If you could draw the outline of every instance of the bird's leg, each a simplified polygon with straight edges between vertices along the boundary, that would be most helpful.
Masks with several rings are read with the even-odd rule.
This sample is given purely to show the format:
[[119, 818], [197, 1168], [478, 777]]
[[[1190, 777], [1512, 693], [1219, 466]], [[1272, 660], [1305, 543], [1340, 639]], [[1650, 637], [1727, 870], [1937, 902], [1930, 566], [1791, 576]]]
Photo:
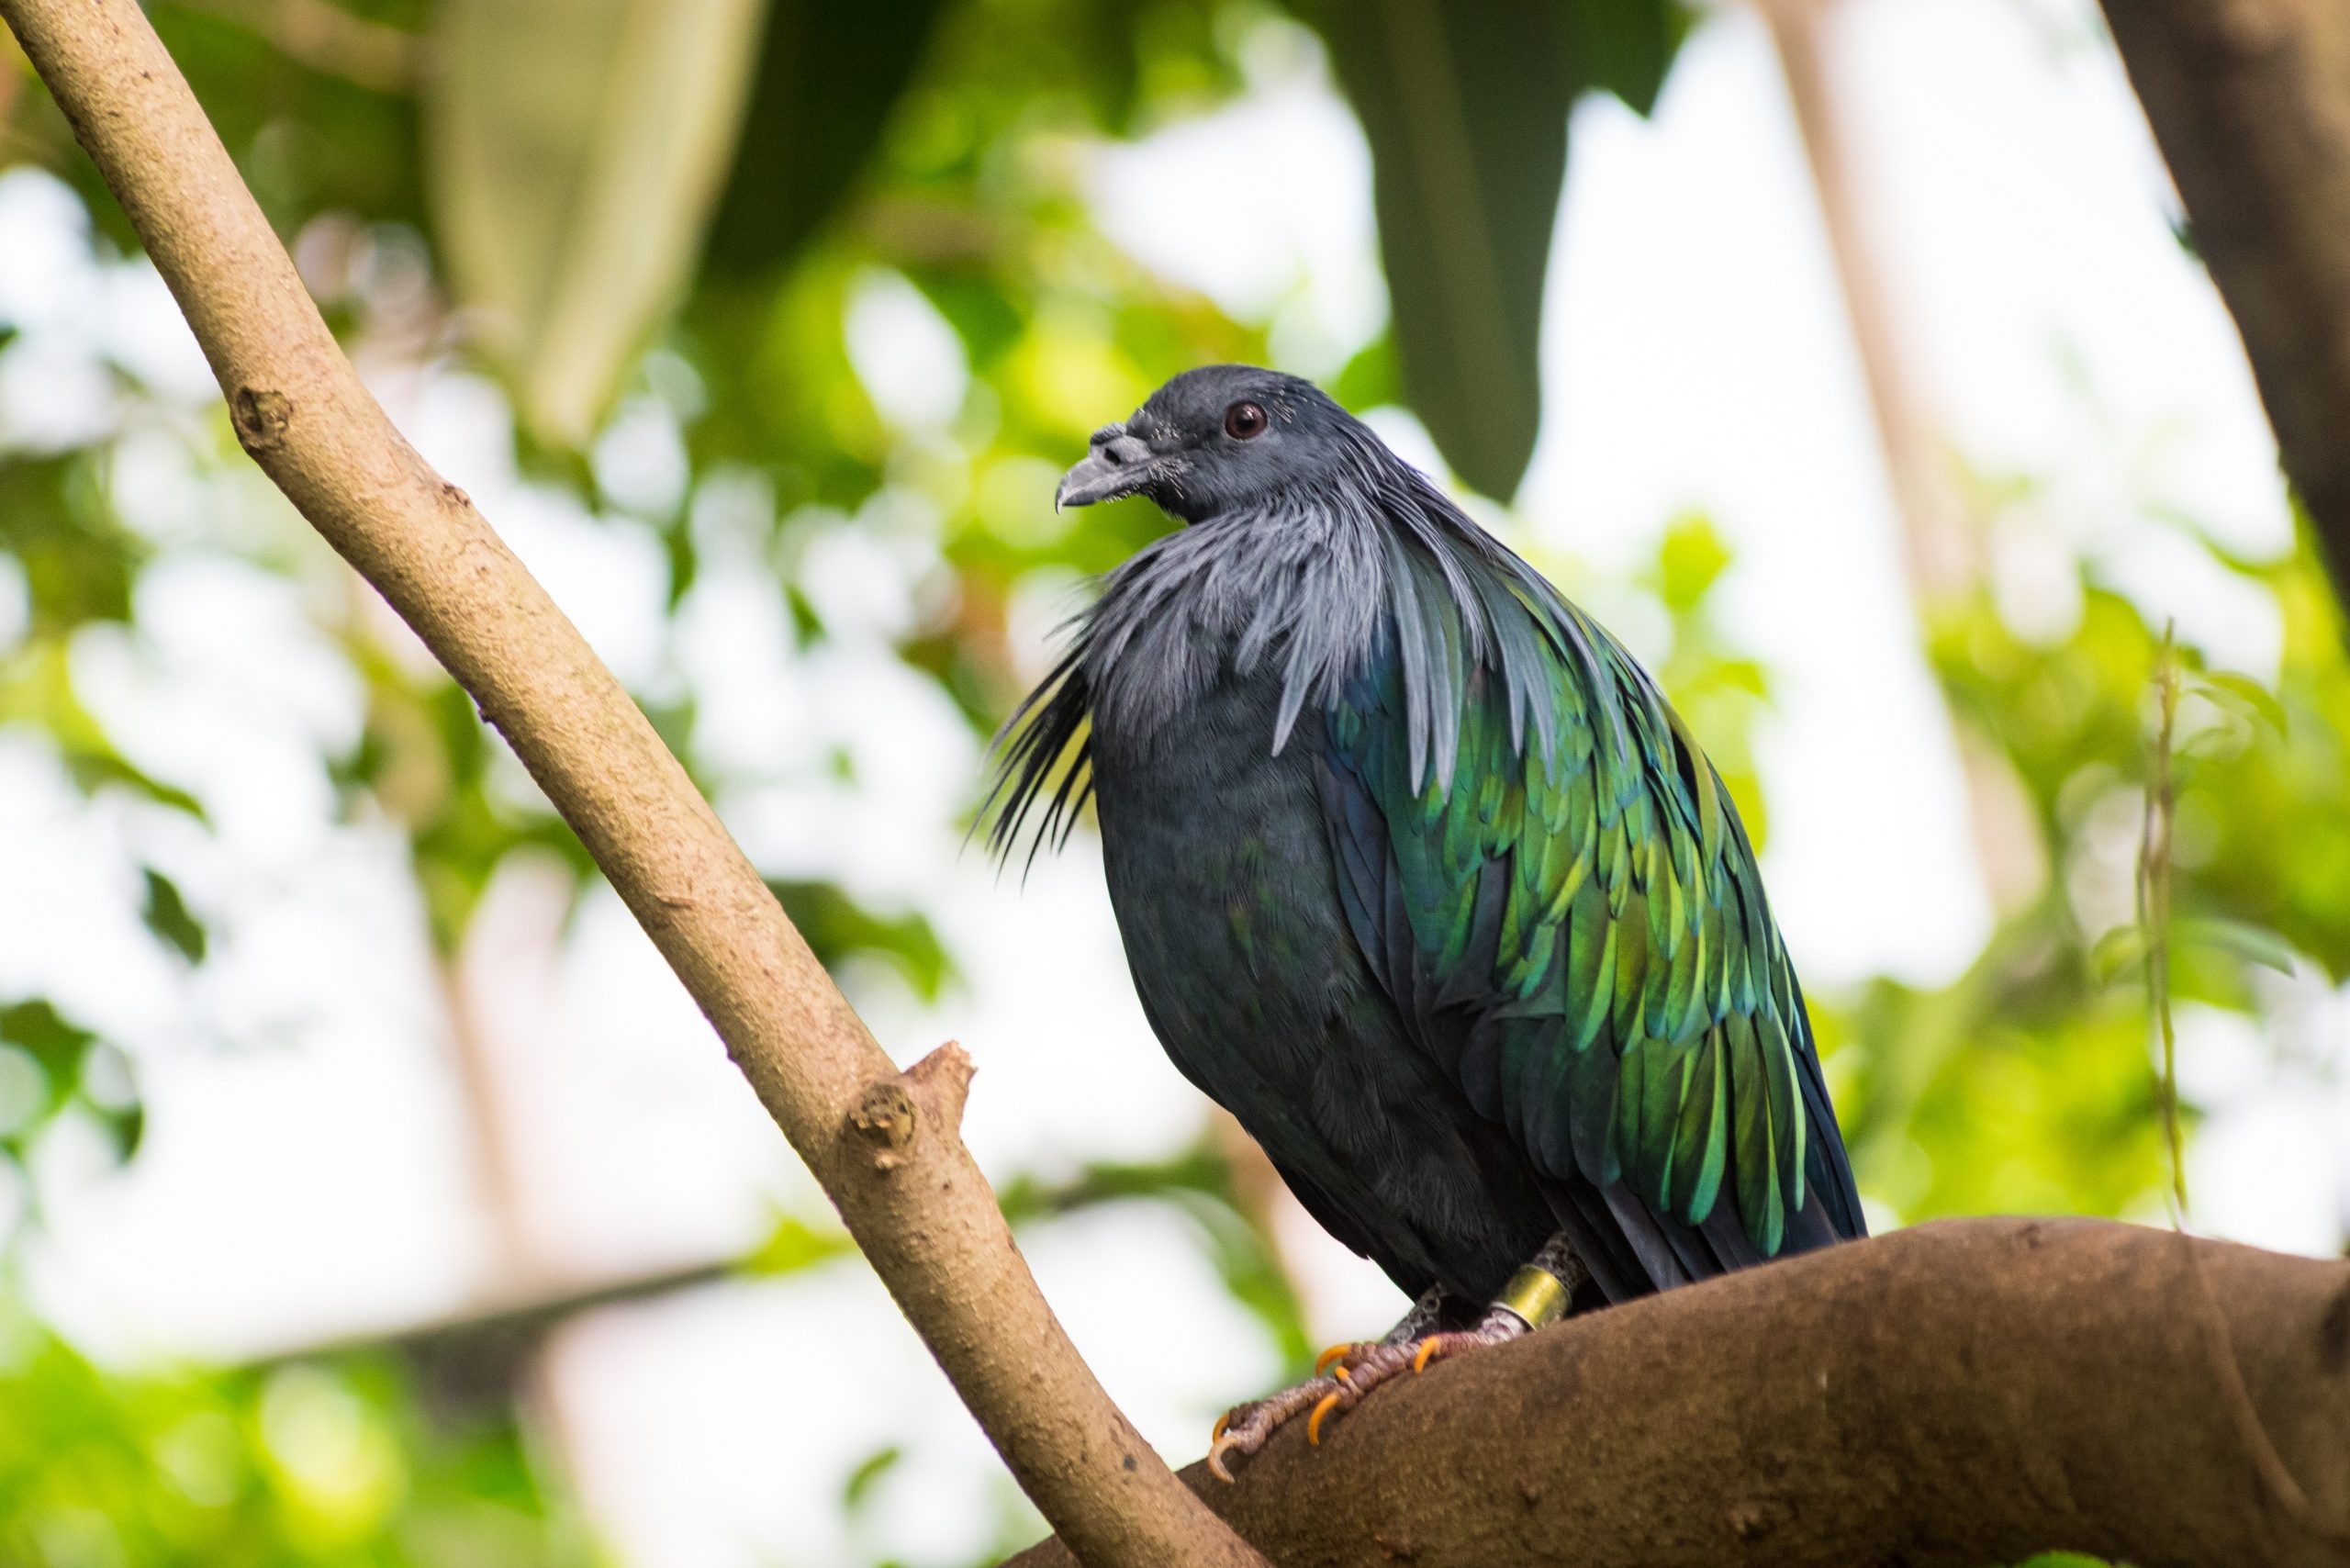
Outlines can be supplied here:
[[1315, 1375], [1320, 1379], [1335, 1362], [1351, 1366], [1355, 1360], [1382, 1347], [1402, 1343], [1416, 1343], [1443, 1323], [1452, 1300], [1441, 1286], [1429, 1286], [1398, 1322], [1379, 1341], [1352, 1341], [1332, 1345], [1321, 1352], [1315, 1364]]
[[1575, 1293], [1591, 1276], [1562, 1234], [1555, 1234], [1528, 1264], [1520, 1267], [1476, 1325], [1464, 1330], [1431, 1333], [1409, 1347], [1382, 1348], [1377, 1359], [1393, 1362], [1375, 1372], [1368, 1364], [1355, 1373], [1356, 1398], [1407, 1363], [1416, 1373], [1439, 1356], [1510, 1340], [1564, 1317]]
[[[1228, 1483], [1233, 1480], [1223, 1457], [1228, 1452], [1253, 1453], [1282, 1425], [1302, 1412], [1319, 1408], [1343, 1391], [1351, 1374], [1348, 1362], [1393, 1347], [1415, 1345], [1443, 1320], [1452, 1299], [1438, 1286], [1430, 1286], [1381, 1341], [1343, 1343], [1327, 1348], [1316, 1360], [1314, 1378], [1262, 1399], [1233, 1407], [1216, 1421], [1207, 1462], [1213, 1473]], [[1311, 1423], [1309, 1435], [1318, 1443], [1319, 1416]]]
[[1328, 1373], [1251, 1405], [1237, 1407], [1218, 1422], [1208, 1458], [1209, 1468], [1222, 1480], [1233, 1480], [1225, 1462], [1227, 1453], [1255, 1453], [1278, 1428], [1302, 1412], [1308, 1412], [1308, 1441], [1318, 1446], [1322, 1422], [1332, 1414], [1352, 1408], [1365, 1394], [1407, 1368], [1417, 1373], [1437, 1357], [1512, 1339], [1561, 1318], [1588, 1272], [1561, 1235], [1554, 1235], [1529, 1263], [1520, 1268], [1474, 1326], [1461, 1330], [1437, 1330], [1448, 1303], [1440, 1291], [1428, 1291], [1391, 1334], [1376, 1344], [1333, 1347], [1316, 1363]]

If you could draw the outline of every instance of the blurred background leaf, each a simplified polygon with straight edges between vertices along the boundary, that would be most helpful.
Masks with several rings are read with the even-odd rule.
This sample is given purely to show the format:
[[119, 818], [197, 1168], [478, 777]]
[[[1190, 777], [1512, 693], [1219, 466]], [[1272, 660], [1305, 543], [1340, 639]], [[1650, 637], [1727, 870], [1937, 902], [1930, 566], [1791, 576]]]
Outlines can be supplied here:
[[[1474, 488], [1505, 501], [1514, 495], [1531, 456], [1539, 420], [1539, 333], [1542, 286], [1567, 153], [1568, 108], [1582, 84], [1571, 51], [1570, 8], [1540, 0], [1450, 6], [1430, 0], [1380, 0], [1380, 4], [1344, 7], [1319, 18], [1337, 73], [1371, 145], [1382, 252], [1393, 302], [1393, 327], [1404, 390], [1452, 467]], [[1649, 8], [1634, 0], [1627, 14]]]
[[1505, 502], [1514, 497], [1532, 455], [1540, 421], [1539, 349], [1542, 296], [1567, 159], [1569, 108], [1586, 88], [1609, 91], [1643, 114], [1652, 106], [1685, 24], [1672, 0], [1505, 0], [1449, 6], [1436, 0], [1378, 0], [1361, 6], [1303, 5], [1328, 45], [1337, 76], [1361, 121], [1372, 155], [1382, 256], [1390, 288], [1404, 391], [1451, 467], [1473, 488]]
[[792, 259], [865, 166], [930, 44], [944, 6], [942, 0], [880, 0], [853, 7], [812, 0], [767, 0], [752, 93], [728, 180], [717, 209], [707, 258], [712, 269], [764, 278]]
[[522, 417], [541, 438], [576, 447], [587, 442], [608, 410], [621, 375], [687, 283], [738, 140], [766, 6], [753, 0], [447, 0], [435, 7], [434, 60], [422, 106], [434, 171], [429, 192], [458, 297], [513, 370]]

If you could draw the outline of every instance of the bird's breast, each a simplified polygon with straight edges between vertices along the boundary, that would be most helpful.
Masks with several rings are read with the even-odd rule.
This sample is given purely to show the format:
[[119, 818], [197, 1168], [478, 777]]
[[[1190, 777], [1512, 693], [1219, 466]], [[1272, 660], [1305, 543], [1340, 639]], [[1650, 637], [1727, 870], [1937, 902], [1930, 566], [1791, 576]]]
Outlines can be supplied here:
[[1095, 783], [1109, 889], [1139, 992], [1178, 1065], [1220, 1099], [1218, 1064], [1203, 1058], [1227, 1049], [1263, 1054], [1320, 1025], [1363, 975], [1343, 920], [1313, 774], [1322, 742], [1318, 717], [1304, 721], [1278, 756], [1271, 750], [1279, 687], [1270, 680], [1218, 679], [1147, 734], [1095, 734]]

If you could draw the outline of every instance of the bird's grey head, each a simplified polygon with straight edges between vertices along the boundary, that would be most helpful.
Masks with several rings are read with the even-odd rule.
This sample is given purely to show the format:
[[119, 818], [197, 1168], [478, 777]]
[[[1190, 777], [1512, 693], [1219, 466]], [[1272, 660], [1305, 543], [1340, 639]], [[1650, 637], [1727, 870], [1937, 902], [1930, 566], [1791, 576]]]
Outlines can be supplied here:
[[1247, 365], [1215, 365], [1187, 372], [1168, 382], [1126, 420], [1094, 432], [1087, 456], [1068, 472], [1058, 489], [1056, 506], [1082, 506], [1137, 494], [1147, 497], [1169, 513], [1192, 523], [1231, 511], [1262, 507], [1289, 487], [1315, 483], [1355, 458], [1361, 427], [1319, 388], [1300, 378]]

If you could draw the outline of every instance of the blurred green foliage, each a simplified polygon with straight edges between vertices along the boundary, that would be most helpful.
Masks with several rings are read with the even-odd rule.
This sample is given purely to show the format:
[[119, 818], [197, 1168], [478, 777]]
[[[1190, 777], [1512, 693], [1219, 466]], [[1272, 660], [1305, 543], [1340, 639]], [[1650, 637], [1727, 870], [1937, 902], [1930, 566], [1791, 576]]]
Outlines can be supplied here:
[[154, 1568], [194, 1563], [276, 1568], [452, 1568], [470, 1563], [531, 1568], [588, 1568], [601, 1561], [575, 1520], [544, 1495], [510, 1411], [464, 1427], [422, 1421], [405, 1372], [381, 1358], [231, 1373], [109, 1373], [10, 1306], [0, 1318], [0, 1562], [52, 1568]]
[[[2036, 890], [2007, 912], [1981, 956], [1953, 985], [1925, 993], [1886, 980], [1820, 1013], [1846, 1134], [1872, 1192], [1906, 1217], [1949, 1213], [2069, 1211], [2145, 1215], [2163, 1184], [2160, 1126], [2138, 967], [2099, 962], [2098, 947], [2135, 920], [2129, 903], [2147, 771], [2151, 691], [2164, 632], [2154, 615], [2103, 581], [2094, 560], [2079, 562], [2078, 613], [2062, 632], [2030, 637], [2013, 629], [1986, 594], [1950, 609], [1931, 629], [1928, 650], [1973, 765], [1990, 769], [2018, 807], [2008, 830], [2041, 870]], [[2342, 876], [2350, 716], [2340, 611], [2308, 540], [2283, 561], [2244, 561], [2188, 527], [2182, 532], [2217, 569], [2264, 589], [2283, 628], [2282, 663], [2274, 694], [2228, 671], [2195, 682], [2182, 706], [2177, 762], [2178, 831], [2173, 855], [2177, 924], [2171, 989], [2179, 1002], [2267, 1018], [2290, 1006], [2289, 990], [2269, 970], [2294, 954], [2329, 980], [2350, 973], [2350, 882]]]
[[[800, 568], [826, 538], [850, 528], [925, 555], [934, 577], [889, 649], [985, 734], [1021, 692], [1014, 625], [1024, 597], [1114, 565], [1166, 525], [1139, 501], [1073, 521], [1049, 508], [1051, 477], [1092, 429], [1169, 375], [1206, 360], [1268, 358], [1267, 331], [1149, 274], [1094, 229], [1078, 172], [1089, 144], [1145, 132], [1235, 95], [1247, 40], [1268, 28], [1335, 25], [1337, 6], [1129, 0], [894, 0], [875, 8], [777, 0], [734, 12], [756, 54], [703, 65], [737, 73], [740, 132], [667, 152], [658, 224], [513, 198], [514, 169], [453, 174], [452, 136], [492, 162], [525, 116], [537, 135], [618, 138], [568, 148], [582, 190], [624, 177], [630, 121], [703, 89], [677, 60], [629, 61], [653, 86], [618, 109], [584, 88], [659, 7], [602, 0], [575, 38], [572, 9], [466, 0], [155, 0], [154, 19], [344, 338], [407, 364], [452, 353], [501, 375], [520, 405], [524, 473], [656, 542], [673, 612], [703, 575], [713, 498], [746, 498], [750, 555], [805, 651], [840, 640]], [[1991, 828], [2031, 874], [1964, 975], [1931, 990], [1885, 980], [1811, 1001], [1864, 1192], [1897, 1220], [1993, 1209], [2151, 1214], [2164, 1180], [2143, 1000], [2121, 954], [2159, 623], [2085, 551], [2066, 563], [2076, 612], [2024, 629], [1987, 589], [1934, 610], [1925, 648], [1969, 763], [2013, 809]], [[27, 1316], [12, 1274], [0, 1301], [0, 1561], [50, 1564], [569, 1563], [594, 1560], [510, 1413], [454, 1426], [429, 1409], [397, 1361], [361, 1356], [264, 1371], [128, 1375], [93, 1365]], [[1382, 35], [1347, 33], [1331, 53], [1372, 145], [1394, 322], [1331, 380], [1353, 408], [1409, 400], [1461, 476], [1496, 497], [1513, 490], [1533, 442], [1535, 324], [1572, 101], [1590, 89], [1652, 104], [1687, 19], [1654, 0], [1500, 7], [1539, 26], [1490, 28], [1428, 2], [1381, 7]], [[2285, 637], [2274, 690], [2220, 671], [2182, 709], [2175, 897], [2181, 930], [2239, 935], [2179, 944], [2173, 985], [2182, 1002], [2273, 1022], [2288, 999], [2262, 966], [2280, 946], [2326, 978], [2350, 971], [2350, 675], [2337, 605], [2306, 545], [2283, 561], [2245, 561], [2176, 521], [2191, 548], [2273, 606]], [[320, 760], [351, 819], [389, 822], [404, 838], [435, 951], [453, 955], [494, 873], [514, 855], [540, 856], [588, 888], [594, 868], [453, 685], [402, 653], [292, 519], [245, 491], [212, 544], [297, 582], [366, 705], [359, 739]], [[123, 503], [115, 463], [131, 433], [169, 431], [206, 486], [245, 471], [219, 410], [189, 413], [116, 364], [121, 426], [64, 451], [0, 447], [0, 552], [23, 575], [26, 628], [0, 651], [0, 731], [38, 742], [92, 800], [205, 826], [197, 793], [125, 757], [76, 689], [73, 650], [95, 628], [137, 628], [138, 588], [160, 541]], [[1772, 695], [1766, 672], [1723, 632], [1714, 595], [1735, 564], [1706, 520], [1674, 519], [1634, 584], [1663, 630], [1655, 666], [1762, 837], [1770, 819], [1751, 739]], [[1023, 1224], [1106, 1203], [1167, 1204], [1293, 1368], [1313, 1350], [1259, 1203], [1213, 1139], [1171, 1160], [1007, 1182], [1003, 1204]], [[0, 1161], [37, 1210], [28, 1152], [61, 1122], [96, 1126], [118, 1159], [133, 1155], [142, 1125], [129, 1058], [44, 998], [0, 1005]], [[916, 428], [894, 419], [853, 363], [851, 303], [875, 286], [907, 289], [943, 325], [969, 382], [946, 419]], [[919, 908], [868, 908], [846, 887], [778, 871], [772, 886], [822, 958], [879, 958], [922, 999], [951, 993], [956, 958]], [[114, 254], [134, 253], [127, 225], [43, 94], [16, 92], [0, 160], [45, 166], [78, 192]], [[610, 493], [589, 440], [615, 409], [653, 409], [679, 433], [690, 482], [674, 498]], [[217, 947], [205, 912], [163, 868], [137, 864], [124, 879], [127, 905], [174, 963], [201, 966]], [[707, 789], [757, 783], [708, 748], [689, 696], [656, 681], [637, 696]], [[839, 1258], [846, 1242], [825, 1223], [790, 1215], [741, 1268], [780, 1275]], [[573, 45], [566, 102], [501, 102], [530, 81], [532, 28]], [[1399, 84], [1377, 56], [1434, 36], [1449, 73]], [[1979, 498], [1980, 548], [1996, 556], [2003, 516], [2037, 499], [2013, 486]], [[850, 1475], [844, 1509], [870, 1507], [899, 1453], [882, 1447]], [[1476, 211], [1445, 213], [1415, 150], [1435, 149]]]

